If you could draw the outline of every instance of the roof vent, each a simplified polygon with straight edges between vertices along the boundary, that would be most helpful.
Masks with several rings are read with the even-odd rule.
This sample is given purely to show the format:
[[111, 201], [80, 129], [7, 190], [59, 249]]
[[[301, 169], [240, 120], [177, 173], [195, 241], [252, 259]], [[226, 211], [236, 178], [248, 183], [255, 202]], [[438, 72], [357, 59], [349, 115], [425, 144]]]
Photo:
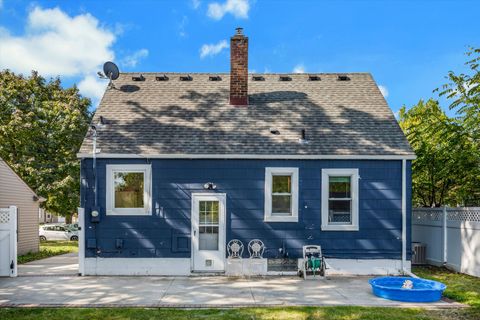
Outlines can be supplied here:
[[262, 76], [252, 76], [252, 80], [255, 81], [265, 81], [265, 78]]
[[137, 76], [133, 76], [132, 79], [134, 81], [145, 81], [145, 77], [141, 74]]
[[156, 78], [156, 81], [168, 81], [169, 79], [169, 77], [165, 75], [161, 76], [157, 76]]
[[306, 137], [306, 131], [307, 130], [303, 129], [301, 131], [301, 137], [299, 139], [299, 143], [302, 144], [307, 144], [309, 143]]
[[275, 135], [279, 135], [280, 133], [278, 129], [274, 128], [270, 128], [270, 133]]
[[209, 81], [220, 81], [223, 79], [219, 76], [209, 76]]
[[279, 81], [290, 81], [293, 79], [289, 76], [280, 76], [279, 79]]
[[180, 76], [180, 81], [191, 81], [194, 79], [189, 75], [185, 76]]
[[348, 81], [351, 79], [346, 75], [338, 75], [338, 81]]
[[309, 79], [307, 80], [312, 81], [319, 81], [321, 80], [320, 76], [316, 75], [309, 75]]

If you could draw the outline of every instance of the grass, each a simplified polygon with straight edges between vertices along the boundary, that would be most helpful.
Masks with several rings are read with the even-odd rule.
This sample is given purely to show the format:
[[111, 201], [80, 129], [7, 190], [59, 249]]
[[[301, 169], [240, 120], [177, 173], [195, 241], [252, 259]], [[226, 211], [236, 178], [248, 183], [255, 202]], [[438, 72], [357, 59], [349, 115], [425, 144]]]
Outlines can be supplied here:
[[292, 319], [333, 319], [337, 320], [364, 319], [374, 320], [411, 319], [416, 320], [437, 319], [426, 314], [425, 310], [416, 309], [377, 308], [355, 307], [289, 307], [287, 308], [250, 308], [228, 309], [196, 309], [192, 310], [174, 309], [116, 308], [81, 308], [59, 309], [48, 308], [18, 309], [10, 308], [0, 309], [0, 316], [1, 320], [12, 319], [47, 319], [51, 320], [88, 319], [116, 320], [125, 319], [167, 319], [171, 320], [182, 319], [257, 319], [261, 320]]
[[88, 319], [116, 320], [127, 319], [187, 319], [191, 320], [198, 319], [253, 319], [257, 320], [290, 319], [304, 320], [309, 319], [354, 320], [383, 320], [407, 319], [418, 320], [430, 320], [437, 319], [442, 320], [465, 319], [480, 320], [480, 278], [452, 272], [443, 268], [427, 267], [419, 267], [412, 270], [417, 274], [422, 277], [444, 282], [448, 287], [444, 295], [451, 299], [467, 304], [470, 308], [427, 310], [419, 308], [385, 308], [340, 306], [342, 307], [289, 307], [221, 309], [189, 309], [135, 308], [0, 308], [0, 319], [47, 319], [51, 320]]
[[470, 306], [470, 308], [461, 310], [451, 310], [450, 312], [444, 311], [443, 316], [447, 319], [480, 319], [480, 278], [471, 276], [464, 274], [453, 272], [444, 268], [429, 266], [426, 267], [415, 267], [412, 271], [420, 277], [441, 282], [447, 285], [447, 289], [443, 292], [445, 297]]
[[33, 261], [67, 253], [78, 252], [78, 241], [41, 241], [40, 244], [39, 252], [32, 253], [32, 252], [26, 254], [18, 257], [18, 264], [21, 264]]

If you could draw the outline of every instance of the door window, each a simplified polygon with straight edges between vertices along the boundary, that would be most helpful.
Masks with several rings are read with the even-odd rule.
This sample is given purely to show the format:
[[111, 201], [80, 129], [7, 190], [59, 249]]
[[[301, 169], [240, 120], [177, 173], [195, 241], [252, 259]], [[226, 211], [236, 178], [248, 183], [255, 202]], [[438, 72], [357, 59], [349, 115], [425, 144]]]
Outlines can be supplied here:
[[219, 201], [199, 201], [199, 250], [219, 250]]

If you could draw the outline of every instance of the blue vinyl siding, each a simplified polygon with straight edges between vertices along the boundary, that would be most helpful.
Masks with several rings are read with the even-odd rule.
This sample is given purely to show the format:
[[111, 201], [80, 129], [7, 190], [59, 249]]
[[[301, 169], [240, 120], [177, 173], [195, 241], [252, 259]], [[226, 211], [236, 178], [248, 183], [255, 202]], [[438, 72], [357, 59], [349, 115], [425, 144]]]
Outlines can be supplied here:
[[[81, 200], [86, 213], [86, 239], [97, 239], [97, 249], [87, 249], [86, 256], [121, 257], [190, 257], [191, 192], [208, 192], [203, 189], [204, 182], [213, 182], [218, 186], [214, 192], [227, 193], [226, 231], [228, 240], [238, 238], [246, 245], [251, 239], [258, 238], [265, 242], [266, 248], [265, 257], [280, 257], [279, 248], [286, 248], [289, 257], [300, 257], [302, 246], [306, 244], [320, 244], [326, 256], [338, 258], [401, 258], [401, 213], [402, 161], [361, 160], [232, 160], [126, 159], [97, 159], [98, 191], [98, 204], [101, 209], [101, 221], [97, 224], [90, 223], [89, 214], [94, 202], [92, 159], [83, 159], [81, 166], [82, 181]], [[139, 164], [152, 163], [152, 216], [105, 216], [106, 164]], [[359, 188], [359, 231], [321, 231], [321, 168], [358, 168], [360, 177]], [[299, 222], [264, 222], [264, 189], [265, 167], [299, 167]], [[410, 258], [411, 164], [407, 161], [407, 253]], [[115, 249], [116, 239], [123, 239], [123, 249]]]

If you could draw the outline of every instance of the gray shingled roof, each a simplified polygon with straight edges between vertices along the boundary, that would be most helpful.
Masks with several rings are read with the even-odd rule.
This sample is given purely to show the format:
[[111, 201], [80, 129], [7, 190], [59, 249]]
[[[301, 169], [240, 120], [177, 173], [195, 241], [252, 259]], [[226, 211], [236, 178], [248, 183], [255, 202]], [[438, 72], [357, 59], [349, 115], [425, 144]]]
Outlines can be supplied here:
[[[132, 76], [139, 74], [123, 73], [114, 83], [116, 89], [107, 90], [92, 122], [98, 122], [99, 116], [103, 116], [108, 125], [99, 130], [97, 139], [101, 154], [184, 155], [362, 155], [370, 156], [385, 155], [414, 155], [411, 148], [371, 75], [367, 73], [356, 73], [348, 74], [350, 81], [338, 81], [337, 74], [319, 74], [321, 81], [308, 81], [308, 74], [290, 74], [292, 81], [279, 81], [279, 74], [261, 74], [266, 81], [249, 81], [249, 107], [236, 107], [229, 105], [229, 74], [190, 74], [194, 81], [180, 81], [178, 76], [186, 74], [166, 73], [170, 81], [155, 81], [156, 76], [161, 76], [165, 73], [142, 73], [146, 81], [133, 81]], [[92, 154], [91, 134], [87, 134], [79, 154]], [[307, 144], [299, 142], [302, 128], [306, 130]], [[211, 75], [219, 75], [223, 81], [208, 81]], [[270, 132], [272, 127], [281, 133], [276, 135]]]

